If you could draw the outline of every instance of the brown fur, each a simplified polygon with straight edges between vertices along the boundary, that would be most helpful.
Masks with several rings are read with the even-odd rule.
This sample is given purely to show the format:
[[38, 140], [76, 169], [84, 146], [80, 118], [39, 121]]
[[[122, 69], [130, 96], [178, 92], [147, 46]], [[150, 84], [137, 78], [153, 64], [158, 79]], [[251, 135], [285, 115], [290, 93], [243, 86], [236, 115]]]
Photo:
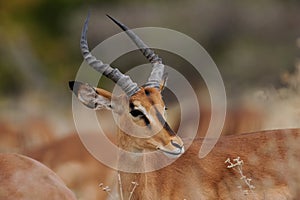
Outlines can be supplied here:
[[[92, 156], [85, 148], [76, 133], [73, 133], [68, 136], [43, 147], [39, 148], [26, 152], [26, 155], [37, 160], [41, 162], [50, 168], [61, 177], [68, 187], [69, 188], [76, 192], [76, 196], [80, 199], [96, 200], [101, 199], [106, 199], [107, 195], [103, 190], [98, 186], [101, 182], [107, 185], [110, 185], [110, 178], [114, 176], [115, 172], [111, 169], [102, 164]], [[95, 140], [95, 136], [92, 134], [86, 134], [91, 140]]]
[[[137, 181], [139, 184], [134, 193], [134, 199], [145, 199], [149, 200], [164, 199], [176, 200], [189, 199], [226, 199], [230, 200], [235, 199], [296, 199], [298, 196], [297, 192], [300, 188], [299, 183], [299, 174], [294, 168], [300, 166], [299, 159], [300, 153], [300, 149], [297, 145], [300, 141], [300, 130], [274, 130], [240, 135], [221, 137], [213, 150], [205, 158], [201, 159], [198, 156], [199, 148], [203, 141], [202, 139], [195, 140], [191, 147], [178, 159], [172, 164], [160, 170], [154, 172], [142, 174], [133, 174], [123, 173], [123, 186], [126, 199], [130, 191], [130, 186], [132, 181]], [[227, 158], [233, 159], [239, 157], [244, 161], [243, 172], [245, 176], [252, 179], [252, 183], [256, 188], [246, 196], [238, 186], [240, 185], [245, 189], [249, 189], [241, 179], [240, 181], [240, 176], [235, 170], [226, 168], [229, 165], [224, 163]]]
[[76, 200], [75, 195], [66, 187], [61, 179], [52, 171], [48, 168], [42, 164], [28, 157], [17, 154], [0, 153], [0, 158], [0, 200], [30, 200], [34, 199], [55, 200]]
[[[156, 150], [157, 143], [159, 143], [165, 146], [169, 144], [171, 140], [176, 141], [178, 144], [183, 145], [182, 140], [176, 135], [170, 137], [170, 133], [166, 130], [162, 128], [158, 120], [155, 116], [155, 112], [152, 107], [155, 106], [161, 115], [163, 116], [164, 110], [164, 104], [159, 90], [155, 88], [142, 88], [138, 93], [131, 97], [129, 101], [137, 105], [141, 104], [153, 117], [155, 120], [156, 125], [151, 125], [152, 130], [148, 130], [151, 135], [152, 131], [159, 130], [157, 133], [150, 138], [140, 138], [127, 134], [122, 131], [119, 131], [118, 138], [118, 142], [120, 143], [120, 147], [126, 150], [134, 152], [138, 150], [139, 151], [151, 151]], [[121, 126], [125, 126], [127, 131], [128, 130], [134, 131], [134, 127], [131, 127], [131, 123], [127, 123], [130, 118], [128, 115], [129, 111], [128, 107], [124, 106], [124, 114], [120, 115], [119, 119]], [[135, 123], [141, 126], [145, 126], [144, 125], [141, 119]], [[137, 133], [142, 136], [146, 133]], [[148, 95], [145, 95], [147, 91]]]

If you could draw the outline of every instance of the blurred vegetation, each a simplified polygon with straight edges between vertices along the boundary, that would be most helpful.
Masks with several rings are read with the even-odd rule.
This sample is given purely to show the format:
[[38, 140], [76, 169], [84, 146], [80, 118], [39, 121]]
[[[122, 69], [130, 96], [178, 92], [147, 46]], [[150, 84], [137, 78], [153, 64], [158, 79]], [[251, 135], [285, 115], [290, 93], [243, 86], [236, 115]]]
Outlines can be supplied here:
[[[209, 53], [214, 60], [222, 73], [229, 96], [240, 93], [244, 88], [260, 86], [268, 84], [273, 85], [279, 85], [280, 73], [293, 70], [299, 51], [295, 44], [300, 32], [300, 0], [274, 0], [262, 1], [254, 0], [240, 1], [236, 0], [220, 1], [198, 0], [176, 1], [164, 1], [92, 0], [88, 1], [76, 0], [11, 0], [0, 2], [0, 15], [1, 19], [0, 30], [1, 41], [0, 52], [0, 96], [9, 98], [21, 96], [26, 93], [46, 91], [47, 95], [60, 98], [60, 102], [69, 102], [67, 85], [67, 81], [73, 79], [82, 61], [79, 48], [79, 40], [82, 24], [88, 10], [92, 9], [93, 17], [89, 33], [90, 46], [92, 47], [119, 31], [105, 16], [107, 12], [120, 19], [130, 27], [136, 27], [153, 26], [169, 28], [185, 33], [199, 42]], [[135, 61], [128, 62], [125, 66]], [[123, 66], [116, 66], [123, 69]]]

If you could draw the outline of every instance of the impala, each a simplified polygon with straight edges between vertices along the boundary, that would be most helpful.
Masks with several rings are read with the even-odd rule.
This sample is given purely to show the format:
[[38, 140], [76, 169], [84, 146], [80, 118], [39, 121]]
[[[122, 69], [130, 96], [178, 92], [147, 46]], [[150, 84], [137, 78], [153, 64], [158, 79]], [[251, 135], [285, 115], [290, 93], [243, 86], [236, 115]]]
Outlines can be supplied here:
[[[80, 140], [78, 134], [72, 133], [64, 138], [63, 138], [41, 147], [26, 152], [26, 155], [44, 164], [53, 170], [57, 174], [60, 176], [69, 189], [75, 192], [78, 199], [99, 200], [106, 198], [107, 194], [100, 190], [98, 186], [100, 182], [111, 185], [110, 181], [116, 173], [109, 168], [104, 165], [100, 163], [93, 157], [89, 153], [84, 147]], [[95, 139], [92, 134], [88, 137], [92, 140], [96, 140]]]
[[[147, 82], [143, 86], [139, 87], [126, 75], [97, 59], [89, 51], [86, 36], [89, 18], [86, 19], [81, 36], [81, 51], [86, 62], [93, 68], [112, 80], [124, 91], [124, 95], [114, 96], [109, 92], [102, 89], [93, 87], [88, 84], [74, 81], [69, 82], [70, 88], [82, 103], [88, 107], [97, 110], [103, 108], [112, 110], [119, 118], [120, 126], [118, 133], [118, 144], [120, 148], [130, 152], [148, 152], [159, 151], [168, 157], [178, 158], [173, 164], [156, 171], [145, 173], [136, 173], [120, 172], [120, 178], [121, 186], [119, 190], [119, 199], [151, 199], [155, 200], [162, 199], [182, 199], [192, 200], [205, 199], [290, 199], [296, 198], [299, 187], [297, 180], [300, 176], [298, 172], [300, 152], [298, 146], [300, 130], [283, 130], [269, 131], [223, 137], [219, 140], [214, 149], [204, 159], [199, 159], [198, 154], [199, 149], [204, 140], [196, 139], [189, 149], [185, 153], [183, 140], [173, 131], [164, 118], [165, 107], [161, 93], [165, 82], [164, 73], [164, 66], [161, 59], [143, 43], [141, 39], [124, 25], [112, 17], [107, 16], [121, 27], [139, 48], [143, 54], [152, 64], [153, 68]], [[136, 158], [132, 156], [126, 160], [134, 165]], [[132, 182], [137, 183], [133, 191]], [[136, 129], [141, 126], [145, 129]]]
[[31, 200], [35, 199], [52, 200], [76, 200], [75, 196], [72, 191], [67, 188], [63, 182], [55, 173], [45, 166], [37, 161], [25, 156], [19, 154], [1, 153], [0, 156], [0, 181], [1, 185], [0, 190], [0, 200]]

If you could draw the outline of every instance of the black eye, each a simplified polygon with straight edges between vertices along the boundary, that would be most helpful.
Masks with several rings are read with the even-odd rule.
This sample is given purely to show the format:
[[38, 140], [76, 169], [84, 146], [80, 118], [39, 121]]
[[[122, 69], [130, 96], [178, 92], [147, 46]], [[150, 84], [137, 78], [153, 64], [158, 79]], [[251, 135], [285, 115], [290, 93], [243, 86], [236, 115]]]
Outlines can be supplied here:
[[134, 109], [135, 110], [131, 110], [130, 113], [133, 117], [144, 116], [144, 115], [140, 110]]
[[142, 111], [135, 109], [134, 109], [130, 111], [130, 114], [134, 117], [140, 117], [140, 119], [143, 119], [147, 127], [148, 125], [149, 127], [150, 122], [147, 118]]
[[165, 110], [168, 110], [168, 107], [165, 107]]

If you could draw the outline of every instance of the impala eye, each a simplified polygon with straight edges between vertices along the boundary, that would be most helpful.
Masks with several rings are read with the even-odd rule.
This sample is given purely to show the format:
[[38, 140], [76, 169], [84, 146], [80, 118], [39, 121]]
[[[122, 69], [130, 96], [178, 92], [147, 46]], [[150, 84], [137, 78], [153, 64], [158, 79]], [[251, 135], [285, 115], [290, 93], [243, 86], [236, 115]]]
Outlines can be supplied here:
[[133, 117], [138, 117], [143, 120], [144, 120], [145, 123], [148, 127], [150, 123], [150, 122], [147, 117], [146, 117], [142, 111], [135, 109], [133, 110], [131, 110], [130, 113]]
[[141, 110], [133, 109], [135, 110], [131, 110], [130, 113], [133, 117], [136, 117], [141, 116], [139, 117], [144, 116], [143, 112], [139, 111]]

